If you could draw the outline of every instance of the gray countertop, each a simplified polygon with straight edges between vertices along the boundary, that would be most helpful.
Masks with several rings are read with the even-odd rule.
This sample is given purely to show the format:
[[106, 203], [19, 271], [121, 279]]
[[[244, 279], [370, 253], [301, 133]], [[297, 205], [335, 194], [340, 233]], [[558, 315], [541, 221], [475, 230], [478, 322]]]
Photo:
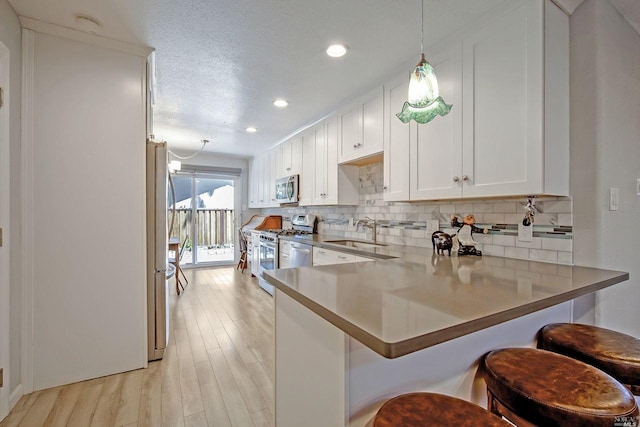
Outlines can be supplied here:
[[378, 259], [375, 261], [268, 271], [263, 275], [269, 283], [365, 345], [387, 358], [396, 358], [590, 293], [629, 279], [628, 273], [616, 271], [486, 256], [455, 256], [435, 255], [431, 249], [397, 245], [389, 245], [372, 248], [347, 248], [327, 242], [341, 237], [315, 235], [304, 239], [289, 237], [285, 239]]

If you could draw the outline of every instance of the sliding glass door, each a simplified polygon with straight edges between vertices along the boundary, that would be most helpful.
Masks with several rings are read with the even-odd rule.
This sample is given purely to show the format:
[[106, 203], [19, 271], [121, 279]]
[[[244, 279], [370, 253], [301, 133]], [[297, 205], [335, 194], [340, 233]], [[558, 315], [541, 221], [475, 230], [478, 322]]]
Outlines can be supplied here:
[[181, 248], [184, 243], [184, 249], [180, 257], [180, 265], [186, 267], [193, 266], [229, 264], [234, 263], [235, 229], [234, 201], [235, 197], [235, 179], [231, 177], [192, 173], [178, 173], [172, 175], [176, 197], [174, 203], [169, 196], [169, 219], [174, 218], [174, 225], [170, 236], [179, 239]]

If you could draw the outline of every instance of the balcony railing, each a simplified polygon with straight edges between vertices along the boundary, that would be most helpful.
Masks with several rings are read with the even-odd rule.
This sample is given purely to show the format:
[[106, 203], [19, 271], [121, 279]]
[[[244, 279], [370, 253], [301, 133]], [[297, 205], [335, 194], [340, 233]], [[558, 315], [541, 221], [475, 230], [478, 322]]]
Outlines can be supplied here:
[[[218, 247], [228, 247], [233, 245], [234, 239], [234, 211], [229, 209], [198, 209], [196, 212], [196, 229], [198, 246], [211, 248]], [[175, 209], [175, 221], [173, 231], [171, 237], [178, 237], [181, 243], [189, 236], [191, 241], [186, 243], [189, 248], [194, 240], [191, 237], [191, 218], [194, 210], [190, 209]], [[169, 210], [169, 222], [173, 211]]]

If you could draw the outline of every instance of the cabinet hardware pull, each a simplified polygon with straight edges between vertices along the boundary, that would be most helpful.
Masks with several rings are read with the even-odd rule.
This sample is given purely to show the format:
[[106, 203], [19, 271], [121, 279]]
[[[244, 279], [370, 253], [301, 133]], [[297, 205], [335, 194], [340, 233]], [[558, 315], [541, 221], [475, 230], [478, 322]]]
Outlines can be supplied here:
[[383, 186], [383, 190], [387, 191], [386, 190], [389, 188], [387, 186]]
[[469, 181], [469, 177], [466, 175], [463, 176], [463, 181]]
[[454, 176], [453, 181], [453, 182], [457, 182], [456, 183], [460, 181], [459, 177], [458, 176]]

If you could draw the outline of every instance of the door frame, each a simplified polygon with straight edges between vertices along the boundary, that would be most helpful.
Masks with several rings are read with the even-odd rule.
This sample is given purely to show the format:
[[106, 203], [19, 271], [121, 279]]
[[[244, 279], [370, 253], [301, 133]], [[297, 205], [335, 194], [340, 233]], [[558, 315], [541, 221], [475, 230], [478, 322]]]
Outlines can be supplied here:
[[183, 265], [185, 269], [204, 267], [216, 267], [237, 264], [239, 258], [238, 241], [238, 236], [236, 232], [232, 233], [234, 249], [231, 261], [222, 261], [202, 262], [197, 260], [197, 247], [198, 243], [197, 234], [197, 205], [195, 201], [197, 190], [197, 179], [217, 179], [231, 181], [233, 182], [234, 197], [233, 220], [233, 230], [237, 229], [239, 211], [238, 206], [240, 200], [240, 176], [226, 175], [222, 172], [196, 171], [191, 171], [187, 172], [183, 171], [173, 175], [188, 177], [191, 179], [191, 219], [189, 227], [192, 244], [192, 263]]
[[9, 260], [10, 224], [10, 122], [10, 53], [8, 48], [0, 42], [0, 85], [3, 89], [3, 105], [0, 109], [0, 226], [3, 230], [3, 243], [0, 249], [0, 366], [3, 370], [4, 383], [0, 391], [0, 421], [10, 412], [11, 383], [10, 366], [10, 294], [10, 264]]

